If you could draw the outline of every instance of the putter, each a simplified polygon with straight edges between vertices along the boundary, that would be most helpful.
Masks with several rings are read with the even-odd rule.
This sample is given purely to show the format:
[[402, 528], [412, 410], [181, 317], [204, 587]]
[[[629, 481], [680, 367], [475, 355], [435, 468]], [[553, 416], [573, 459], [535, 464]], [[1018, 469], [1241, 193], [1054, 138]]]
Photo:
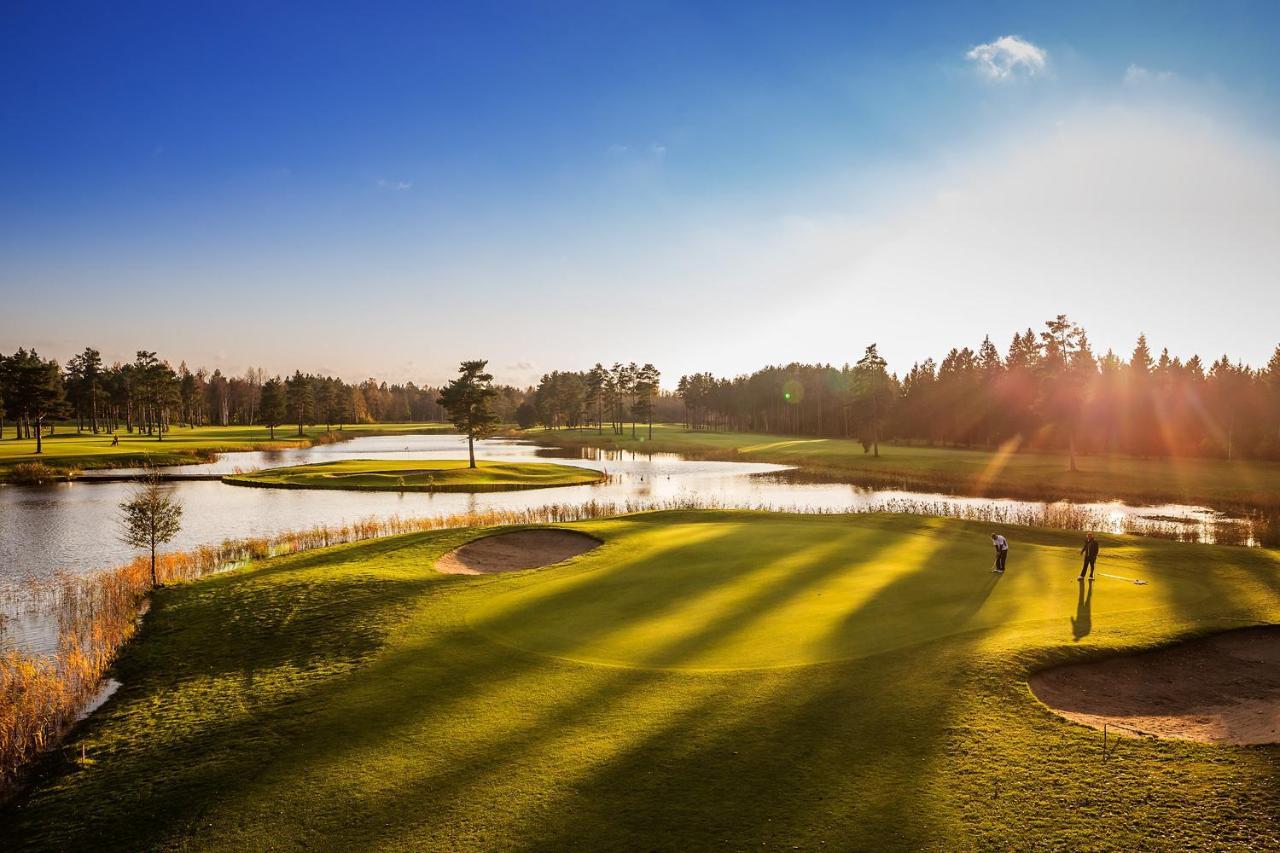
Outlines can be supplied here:
[[1136, 585], [1147, 585], [1148, 581], [1140, 579], [1135, 579], [1102, 572], [1098, 572], [1097, 575], [1099, 576], [1132, 583]]

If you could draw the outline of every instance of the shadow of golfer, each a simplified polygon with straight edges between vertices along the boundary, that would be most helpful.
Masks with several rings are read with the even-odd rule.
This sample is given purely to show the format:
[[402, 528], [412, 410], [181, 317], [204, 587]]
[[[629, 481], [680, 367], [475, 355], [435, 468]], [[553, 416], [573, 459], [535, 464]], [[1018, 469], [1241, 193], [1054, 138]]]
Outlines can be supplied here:
[[1091, 611], [1091, 601], [1094, 582], [1090, 581], [1081, 581], [1078, 585], [1079, 589], [1076, 615], [1071, 619], [1073, 639], [1078, 641], [1089, 634], [1092, 628]]
[[1003, 576], [1002, 574], [990, 573], [983, 584], [972, 592], [968, 597], [961, 601], [953, 618], [952, 625], [963, 625], [976, 615], [988, 599]]

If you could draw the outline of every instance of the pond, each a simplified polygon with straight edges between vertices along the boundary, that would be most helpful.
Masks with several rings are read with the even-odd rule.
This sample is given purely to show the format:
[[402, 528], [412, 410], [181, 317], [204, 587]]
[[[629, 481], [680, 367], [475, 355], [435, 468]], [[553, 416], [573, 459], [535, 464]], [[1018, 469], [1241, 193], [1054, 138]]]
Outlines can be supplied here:
[[[168, 486], [184, 506], [183, 531], [168, 547], [177, 550], [234, 539], [265, 536], [321, 525], [337, 525], [374, 517], [436, 516], [487, 510], [608, 502], [660, 506], [681, 502], [722, 507], [834, 512], [876, 509], [974, 517], [1009, 523], [1039, 520], [1052, 511], [1076, 513], [1101, 530], [1120, 532], [1147, 524], [1167, 535], [1210, 541], [1223, 526], [1244, 523], [1199, 506], [1132, 506], [1117, 502], [1066, 505], [869, 488], [846, 482], [811, 482], [776, 464], [690, 460], [677, 455], [542, 448], [527, 442], [497, 439], [476, 443], [478, 459], [534, 462], [546, 458], [605, 471], [609, 479], [598, 484], [547, 489], [473, 494], [361, 492], [268, 489], [231, 486], [215, 480], [179, 481]], [[118, 506], [136, 487], [130, 483], [104, 478], [130, 472], [104, 472], [98, 483], [91, 472], [79, 481], [46, 486], [0, 485], [0, 583], [49, 576], [59, 571], [86, 572], [122, 563], [139, 553], [119, 542]], [[365, 436], [341, 443], [284, 451], [227, 453], [213, 463], [165, 468], [165, 474], [191, 475], [216, 474], [351, 458], [402, 459], [459, 458], [465, 456], [465, 440], [458, 435]], [[8, 619], [10, 640], [25, 619]]]

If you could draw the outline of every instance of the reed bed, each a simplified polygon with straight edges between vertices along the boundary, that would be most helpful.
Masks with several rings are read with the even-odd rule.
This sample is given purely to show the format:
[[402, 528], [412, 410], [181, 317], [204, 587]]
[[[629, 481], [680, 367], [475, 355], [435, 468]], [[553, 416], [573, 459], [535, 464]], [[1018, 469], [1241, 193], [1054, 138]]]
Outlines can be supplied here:
[[10, 481], [20, 485], [43, 485], [73, 478], [79, 474], [78, 469], [70, 468], [53, 467], [39, 461], [18, 463], [11, 469], [9, 477]]
[[[121, 566], [90, 574], [64, 573], [0, 586], [0, 629], [7, 617], [35, 617], [56, 625], [56, 647], [50, 652], [0, 648], [0, 797], [15, 791], [33, 760], [60, 741], [98, 691], [103, 678], [123, 645], [135, 634], [151, 590], [148, 560], [141, 556]], [[652, 510], [747, 509], [815, 514], [907, 513], [997, 524], [1131, 533], [1185, 541], [1199, 541], [1203, 535], [1199, 524], [1116, 516], [1064, 502], [1035, 506], [896, 498], [865, 506], [833, 507], [759, 505], [751, 507], [692, 497], [670, 500], [551, 504], [525, 509], [491, 509], [443, 516], [370, 518], [347, 524], [305, 528], [267, 537], [237, 540], [159, 555], [156, 573], [162, 585], [191, 581], [253, 561], [376, 538], [448, 528], [573, 522]], [[1233, 534], [1245, 543], [1251, 535], [1245, 524]]]

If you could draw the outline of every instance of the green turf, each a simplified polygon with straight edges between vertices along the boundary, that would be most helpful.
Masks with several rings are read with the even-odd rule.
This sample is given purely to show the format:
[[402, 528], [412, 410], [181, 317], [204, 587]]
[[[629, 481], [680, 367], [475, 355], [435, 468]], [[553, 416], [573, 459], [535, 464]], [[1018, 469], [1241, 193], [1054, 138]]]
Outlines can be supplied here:
[[[35, 455], [35, 439], [14, 439], [12, 424], [8, 424], [4, 438], [0, 442], [0, 480], [4, 479], [14, 466], [20, 463], [37, 461], [55, 468], [75, 470], [137, 466], [146, 463], [164, 465], [193, 463], [202, 454], [276, 448], [307, 446], [331, 431], [322, 426], [307, 426], [304, 437], [298, 438], [296, 426], [277, 426], [274, 440], [265, 426], [173, 427], [161, 440], [138, 433], [118, 432], [120, 443], [112, 447], [112, 435], [104, 432], [94, 435], [88, 432], [77, 433], [74, 426], [59, 426], [53, 436], [46, 436], [43, 442], [44, 453]], [[448, 424], [426, 423], [422, 424], [365, 424], [332, 431], [334, 436], [345, 438], [366, 435], [447, 432], [453, 430]]]
[[1104, 537], [1101, 570], [1149, 579], [1147, 587], [1100, 579], [1089, 600], [1077, 595], [1074, 535], [1015, 528], [1008, 576], [992, 577], [986, 525], [906, 516], [809, 517], [718, 512], [652, 514], [570, 525], [602, 538], [604, 546], [556, 568], [497, 576], [443, 576], [430, 569], [436, 556], [485, 531], [463, 530], [411, 535], [276, 559], [158, 594], [141, 634], [117, 666], [123, 689], [47, 763], [32, 794], [0, 813], [0, 834], [12, 849], [727, 849], [1100, 849], [1269, 848], [1280, 844], [1280, 747], [1242, 748], [1126, 738], [1104, 766], [1099, 733], [1053, 716], [1029, 694], [1025, 678], [1040, 667], [1280, 617], [1280, 553], [1266, 550], [1187, 545], [1142, 538]]
[[1036, 499], [1121, 500], [1150, 503], [1183, 502], [1226, 508], [1280, 507], [1280, 464], [1271, 462], [1212, 459], [1144, 459], [1122, 456], [1078, 456], [1078, 471], [1069, 472], [1065, 455], [1024, 452], [997, 453], [993, 451], [881, 444], [879, 458], [865, 453], [860, 443], [852, 440], [774, 436], [753, 433], [689, 431], [678, 425], [655, 425], [653, 441], [648, 441], [642, 429], [634, 441], [628, 431], [622, 436], [588, 430], [529, 430], [520, 434], [540, 443], [569, 447], [596, 447], [647, 452], [672, 452], [693, 454], [712, 459], [768, 462], [797, 466], [814, 473], [878, 485]]
[[479, 461], [476, 468], [469, 468], [467, 460], [370, 460], [356, 459], [269, 469], [225, 477], [223, 482], [238, 485], [282, 488], [387, 491], [473, 492], [514, 490], [590, 484], [604, 480], [606, 475], [594, 469], [548, 463], [510, 463]]

